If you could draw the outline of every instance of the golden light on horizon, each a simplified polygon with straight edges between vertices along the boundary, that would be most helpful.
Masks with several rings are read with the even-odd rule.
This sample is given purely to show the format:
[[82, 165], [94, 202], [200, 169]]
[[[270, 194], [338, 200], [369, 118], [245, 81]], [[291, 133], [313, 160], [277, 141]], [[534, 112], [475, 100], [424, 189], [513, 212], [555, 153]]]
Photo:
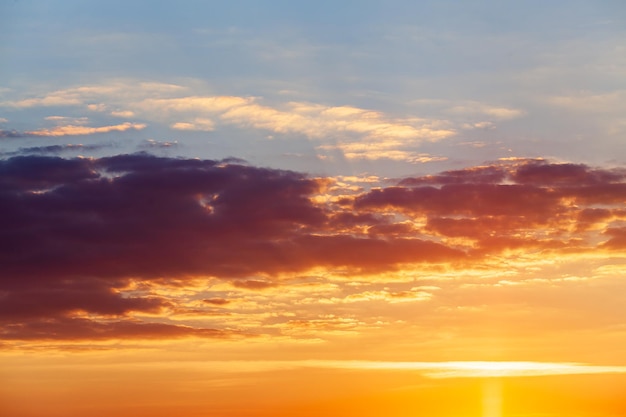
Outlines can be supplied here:
[[502, 417], [502, 382], [498, 379], [491, 378], [484, 381], [482, 388], [483, 392], [482, 405], [483, 409], [482, 413], [482, 417]]
[[[514, 361], [457, 361], [435, 362], [399, 362], [377, 361], [323, 361], [309, 360], [291, 362], [293, 367], [312, 367], [363, 370], [378, 370], [415, 371], [431, 378], [490, 378], [565, 375], [626, 373], [626, 366], [602, 366], [573, 363]], [[286, 367], [290, 362], [280, 362], [274, 362]]]

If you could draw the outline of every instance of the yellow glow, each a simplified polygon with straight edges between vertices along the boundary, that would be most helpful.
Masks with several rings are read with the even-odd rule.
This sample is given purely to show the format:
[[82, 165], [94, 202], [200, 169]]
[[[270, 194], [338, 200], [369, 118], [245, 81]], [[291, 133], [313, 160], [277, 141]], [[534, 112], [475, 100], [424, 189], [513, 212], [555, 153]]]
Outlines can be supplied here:
[[482, 417], [502, 417], [502, 388], [501, 381], [496, 379], [490, 379], [485, 381], [483, 387], [483, 410]]
[[305, 360], [301, 361], [232, 361], [212, 362], [214, 361], [187, 363], [197, 368], [203, 366], [213, 369], [222, 368], [226, 370], [247, 372], [258, 369], [270, 370], [306, 368], [335, 369], [395, 371], [415, 371], [427, 377], [434, 378], [486, 378], [564, 375], [601, 374], [626, 374], [626, 366], [599, 366], [571, 363], [483, 361], [416, 362], [359, 361], [321, 360]]

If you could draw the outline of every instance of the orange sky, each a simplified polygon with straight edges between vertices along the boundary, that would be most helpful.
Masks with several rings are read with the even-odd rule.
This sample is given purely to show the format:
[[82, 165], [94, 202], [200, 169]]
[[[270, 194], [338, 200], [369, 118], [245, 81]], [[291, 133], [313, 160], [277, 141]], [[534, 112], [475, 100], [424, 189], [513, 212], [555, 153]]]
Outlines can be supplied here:
[[580, 415], [613, 416], [626, 405], [617, 390], [626, 380], [626, 335], [623, 324], [626, 173], [620, 169], [607, 169], [535, 159], [516, 159], [392, 182], [369, 177], [318, 177], [228, 162], [176, 159], [139, 154], [95, 159], [20, 157], [2, 161], [4, 198], [11, 208], [2, 215], [4, 233], [14, 238], [5, 247], [2, 314], [1, 395], [4, 414], [13, 416], [146, 415], [227, 416], [312, 415], [413, 415], [489, 417]]

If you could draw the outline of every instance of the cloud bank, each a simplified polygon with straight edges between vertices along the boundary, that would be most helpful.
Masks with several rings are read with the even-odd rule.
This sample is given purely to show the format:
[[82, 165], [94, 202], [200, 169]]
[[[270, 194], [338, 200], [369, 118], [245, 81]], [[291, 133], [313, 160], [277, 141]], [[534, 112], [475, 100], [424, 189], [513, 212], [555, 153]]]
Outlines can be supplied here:
[[[133, 337], [230, 337], [239, 331], [229, 326], [200, 327], [172, 322], [170, 314], [182, 311], [176, 296], [154, 289], [161, 285], [174, 289], [202, 279], [213, 279], [253, 293], [285, 283], [283, 278], [324, 271], [343, 276], [373, 276], [417, 265], [442, 265], [452, 270], [465, 268], [495, 256], [520, 253], [540, 256], [594, 253], [619, 253], [626, 248], [626, 171], [615, 169], [595, 169], [584, 165], [551, 163], [544, 160], [499, 161], [487, 165], [400, 180], [394, 185], [355, 188], [336, 178], [315, 178], [296, 172], [249, 166], [234, 160], [219, 161], [157, 157], [143, 153], [93, 159], [40, 156], [17, 156], [0, 161], [0, 306], [1, 338], [11, 340], [52, 339], [97, 339]], [[430, 300], [432, 290], [418, 287], [400, 293], [385, 289], [364, 291], [345, 298], [343, 304], [381, 300], [391, 302]], [[198, 300], [198, 315], [229, 305], [228, 292]], [[335, 301], [320, 293], [318, 303]]]

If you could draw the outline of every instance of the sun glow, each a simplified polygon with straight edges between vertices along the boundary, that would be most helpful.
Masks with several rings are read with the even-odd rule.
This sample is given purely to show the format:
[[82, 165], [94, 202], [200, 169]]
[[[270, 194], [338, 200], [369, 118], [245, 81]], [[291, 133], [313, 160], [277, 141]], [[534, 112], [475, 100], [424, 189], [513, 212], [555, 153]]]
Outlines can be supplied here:
[[482, 398], [483, 410], [482, 417], [502, 417], [502, 385], [500, 379], [489, 379], [484, 382], [483, 387], [483, 400]]
[[308, 367], [313, 368], [363, 370], [371, 370], [414, 371], [430, 378], [493, 378], [559, 375], [608, 374], [626, 373], [626, 366], [601, 366], [573, 363], [538, 362], [522, 361], [459, 361], [437, 362], [399, 362], [377, 361], [343, 361], [321, 360], [307, 360], [303, 361], [284, 361], [264, 362], [267, 367], [281, 369]]

